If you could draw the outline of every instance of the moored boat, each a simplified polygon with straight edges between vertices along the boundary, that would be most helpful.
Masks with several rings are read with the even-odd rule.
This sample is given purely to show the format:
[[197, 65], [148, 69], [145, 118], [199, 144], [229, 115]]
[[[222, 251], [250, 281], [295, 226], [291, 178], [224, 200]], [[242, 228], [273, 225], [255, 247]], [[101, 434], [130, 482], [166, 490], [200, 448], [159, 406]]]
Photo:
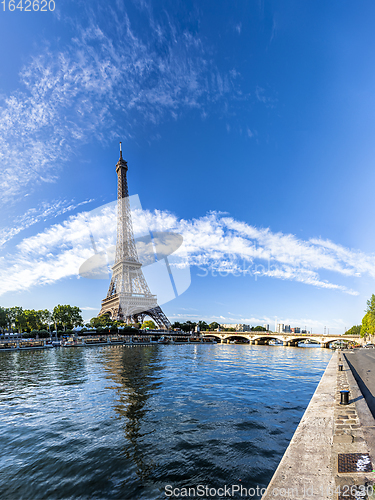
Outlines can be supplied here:
[[89, 346], [108, 345], [109, 343], [109, 342], [105, 337], [101, 337], [97, 338], [98, 337], [89, 337], [84, 339], [84, 344], [85, 346]]
[[159, 344], [170, 344], [171, 342], [172, 341], [168, 338], [163, 336], [164, 337], [162, 337], [156, 342]]
[[1, 343], [0, 344], [0, 351], [13, 351], [17, 350], [17, 346], [16, 342], [3, 342]]
[[80, 340], [78, 340], [73, 338], [69, 338], [69, 339], [62, 341], [61, 344], [62, 347], [84, 347], [85, 345], [85, 343]]
[[126, 341], [125, 338], [121, 337], [113, 337], [109, 339], [109, 344], [114, 345], [123, 345], [125, 342]]
[[203, 337], [202, 340], [203, 343], [216, 344], [217, 344], [217, 340], [213, 337]]
[[40, 340], [31, 340], [27, 341], [23, 341], [19, 342], [19, 346], [18, 349], [21, 350], [28, 350], [35, 349], [37, 350], [46, 348], [44, 341]]

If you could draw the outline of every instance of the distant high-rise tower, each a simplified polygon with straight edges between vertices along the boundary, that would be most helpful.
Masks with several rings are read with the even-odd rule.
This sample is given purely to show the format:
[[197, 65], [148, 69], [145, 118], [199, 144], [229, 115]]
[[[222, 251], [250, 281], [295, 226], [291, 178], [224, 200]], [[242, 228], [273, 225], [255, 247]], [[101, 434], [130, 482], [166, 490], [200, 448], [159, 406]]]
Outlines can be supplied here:
[[112, 276], [107, 296], [103, 301], [99, 316], [107, 314], [114, 320], [120, 320], [129, 323], [143, 322], [145, 316], [150, 316], [160, 328], [171, 329], [171, 324], [157, 303], [157, 297], [151, 293], [141, 269], [142, 265], [139, 260], [134, 238], [127, 181], [127, 163], [122, 156], [122, 151], [120, 142], [120, 158], [116, 165], [116, 171], [118, 178], [117, 232], [116, 250]]

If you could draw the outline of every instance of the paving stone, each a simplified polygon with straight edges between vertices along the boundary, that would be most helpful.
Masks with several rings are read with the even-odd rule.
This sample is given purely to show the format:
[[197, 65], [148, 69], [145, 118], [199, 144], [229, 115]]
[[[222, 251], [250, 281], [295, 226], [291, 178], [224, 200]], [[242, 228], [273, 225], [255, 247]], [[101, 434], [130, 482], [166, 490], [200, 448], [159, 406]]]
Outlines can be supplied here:
[[[363, 442], [365, 441], [363, 437], [357, 436], [356, 435], [353, 439], [353, 442]], [[360, 427], [359, 425], [358, 427]]]
[[334, 443], [345, 444], [351, 444], [353, 441], [353, 436], [350, 434], [338, 434], [338, 433], [333, 436], [333, 441]]

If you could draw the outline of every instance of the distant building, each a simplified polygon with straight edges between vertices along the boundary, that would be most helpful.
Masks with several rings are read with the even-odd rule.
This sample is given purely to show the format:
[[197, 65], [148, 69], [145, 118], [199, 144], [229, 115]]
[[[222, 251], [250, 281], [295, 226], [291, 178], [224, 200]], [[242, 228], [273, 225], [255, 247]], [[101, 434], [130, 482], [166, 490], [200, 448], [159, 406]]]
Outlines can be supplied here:
[[298, 334], [302, 332], [301, 331], [299, 327], [294, 327], [296, 328], [291, 328], [291, 332], [294, 333]]
[[237, 325], [237, 326], [242, 329], [237, 331], [240, 331], [247, 332], [251, 331], [251, 326], [246, 324], [240, 324], [242, 325]]
[[233, 329], [238, 332], [247, 332], [251, 331], [251, 329], [250, 325], [242, 324], [221, 324], [220, 327], [226, 329]]
[[277, 330], [276, 328], [277, 333], [291, 333], [293, 329], [290, 328], [290, 325], [278, 324], [277, 325]]
[[270, 324], [263, 324], [263, 327], [267, 330], [265, 331], [269, 331], [270, 330], [269, 325]]

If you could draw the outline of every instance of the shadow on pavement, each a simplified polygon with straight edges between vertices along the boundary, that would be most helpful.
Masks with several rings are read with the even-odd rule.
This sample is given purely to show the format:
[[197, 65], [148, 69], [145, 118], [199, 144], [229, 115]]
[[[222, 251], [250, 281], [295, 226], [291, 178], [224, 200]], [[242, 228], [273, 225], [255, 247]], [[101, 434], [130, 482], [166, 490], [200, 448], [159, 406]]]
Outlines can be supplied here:
[[[361, 391], [374, 418], [375, 418], [375, 398], [352, 363], [350, 362], [349, 357], [350, 356], [345, 356], [346, 360]], [[357, 400], [362, 398], [356, 398], [356, 400]]]

